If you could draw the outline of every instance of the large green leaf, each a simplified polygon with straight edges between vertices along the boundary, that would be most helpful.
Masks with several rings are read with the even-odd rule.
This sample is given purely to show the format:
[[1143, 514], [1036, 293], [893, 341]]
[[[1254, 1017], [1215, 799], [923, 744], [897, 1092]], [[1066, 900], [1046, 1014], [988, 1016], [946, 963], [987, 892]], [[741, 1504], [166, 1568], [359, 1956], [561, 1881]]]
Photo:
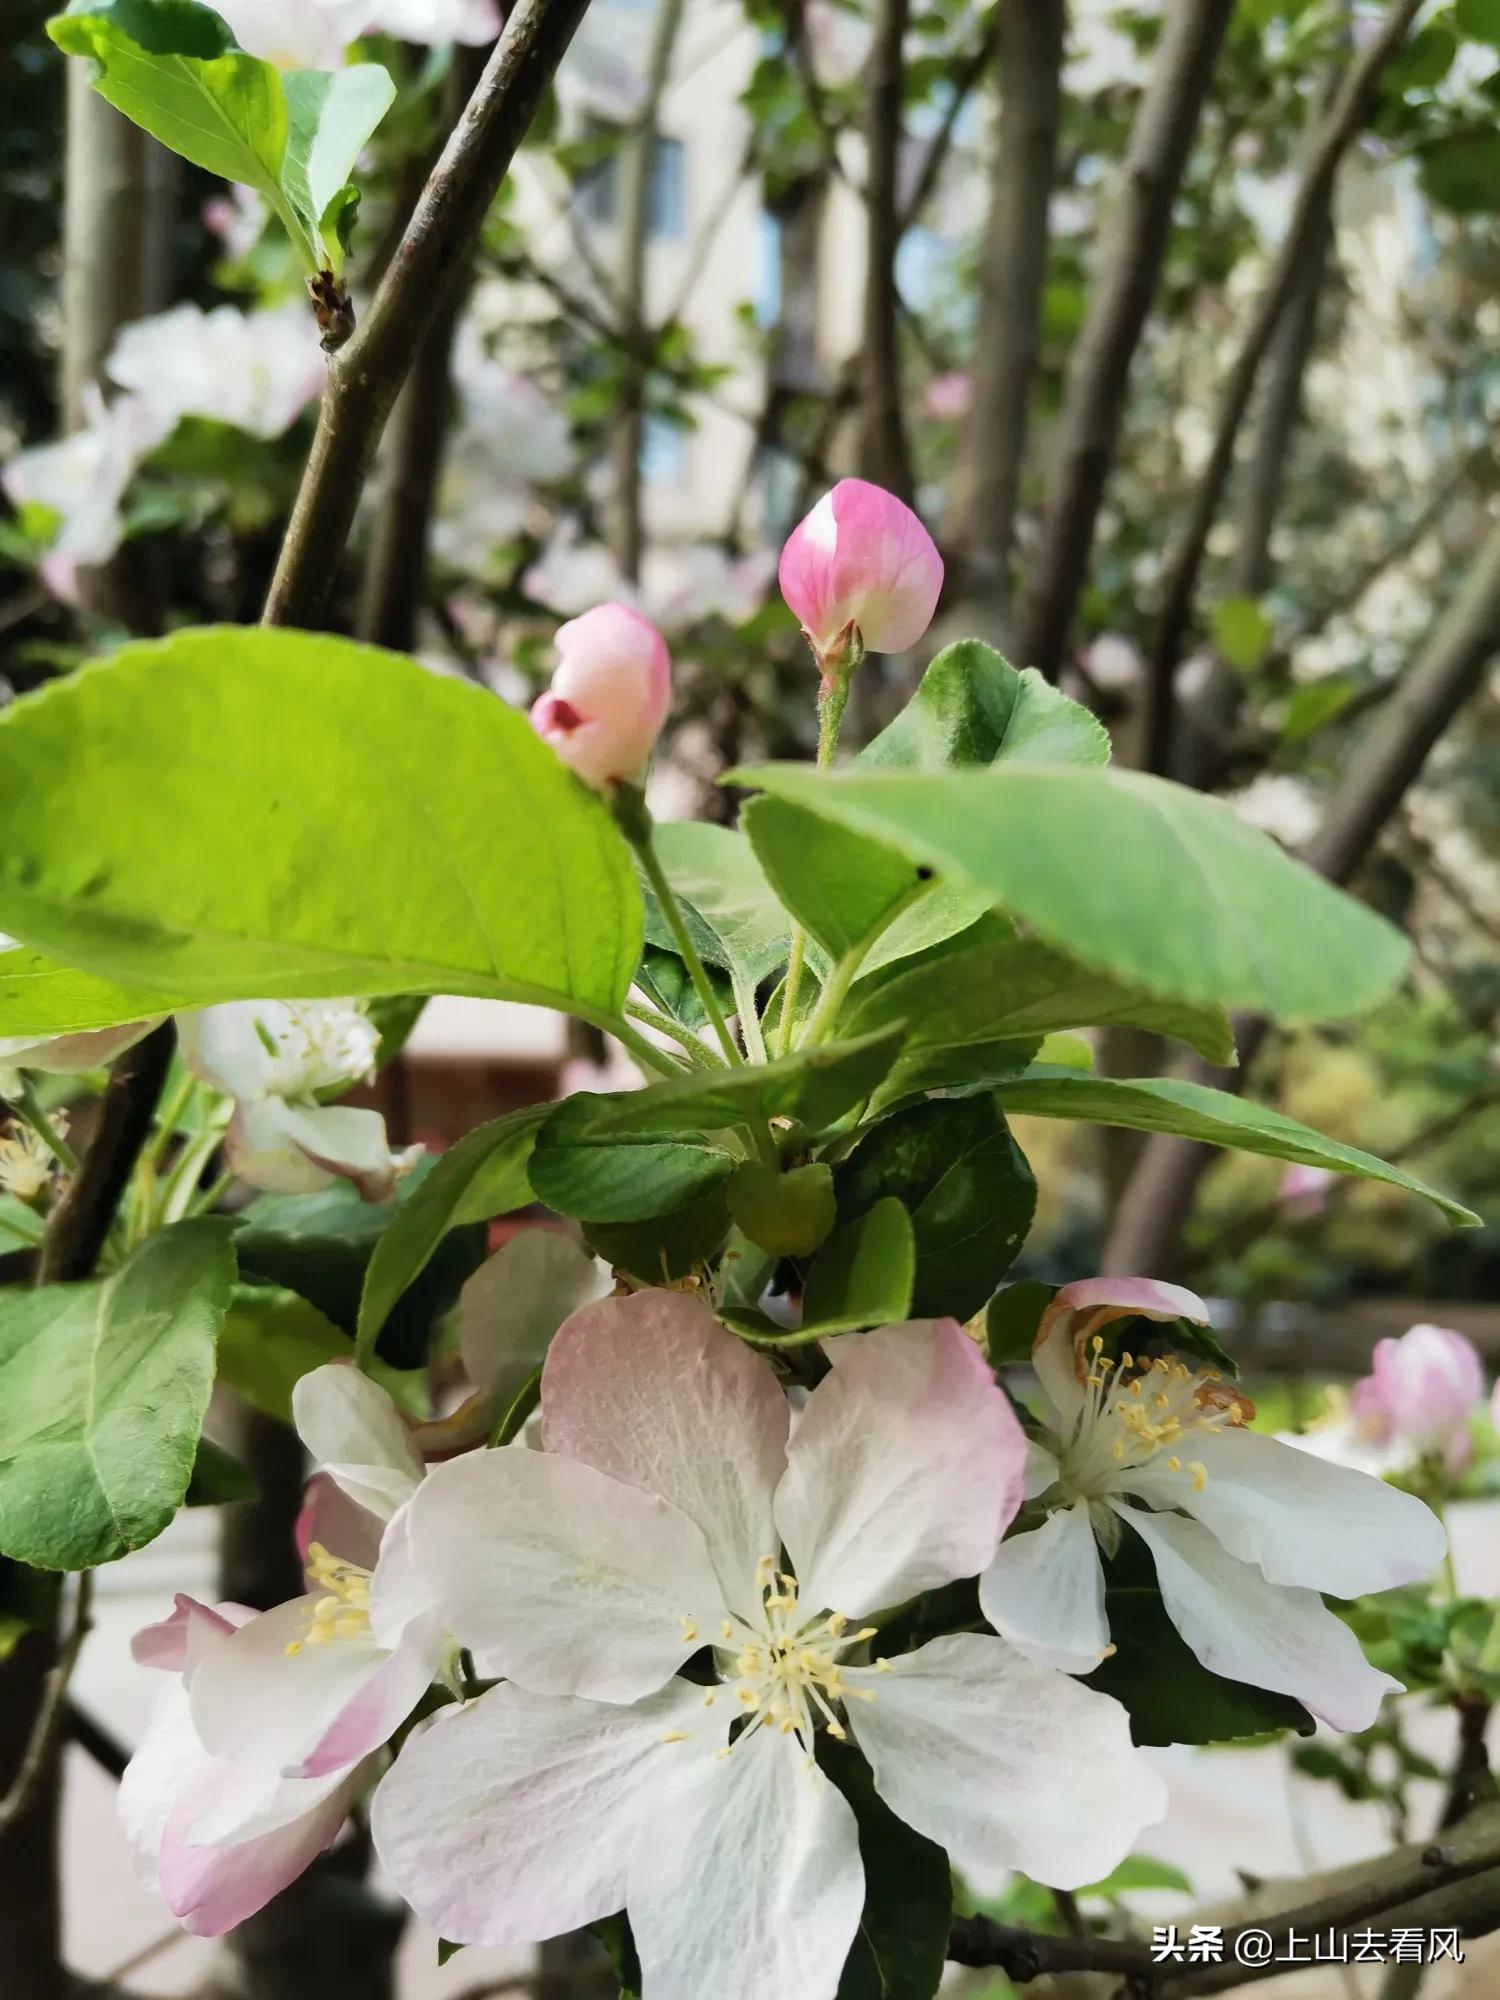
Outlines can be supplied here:
[[1349, 1015], [1374, 1004], [1400, 978], [1409, 957], [1406, 942], [1385, 921], [1298, 863], [1219, 800], [1138, 772], [1003, 763], [990, 770], [914, 774], [820, 771], [801, 765], [761, 765], [737, 777], [872, 836], [980, 888], [1067, 954], [1149, 993], [1196, 1003], [1246, 1007], [1291, 1022]]
[[1478, 1226], [1479, 1216], [1403, 1170], [1362, 1151], [1327, 1138], [1284, 1114], [1208, 1087], [1172, 1078], [1116, 1080], [1065, 1069], [1038, 1067], [996, 1088], [995, 1095], [1006, 1109], [1018, 1115], [1072, 1119], [1174, 1135], [1212, 1145], [1246, 1151], [1388, 1183], [1431, 1200], [1457, 1227]]
[[0, 1192], [0, 1256], [35, 1248], [41, 1243], [44, 1232], [44, 1220], [37, 1212], [11, 1194]]
[[1032, 938], [1010, 936], [946, 955], [884, 982], [853, 1009], [846, 1026], [852, 1035], [898, 1021], [906, 1024], [907, 1040], [903, 1055], [882, 1089], [881, 1100], [890, 1101], [919, 1088], [1004, 1077], [1007, 1054], [1048, 1034], [1072, 1027], [1126, 1025], [1182, 1040], [1213, 1063], [1234, 1061], [1233, 1034], [1223, 1008], [1159, 999], [1086, 968]]
[[[659, 861], [685, 908], [695, 943], [706, 958], [741, 977], [751, 990], [787, 958], [790, 924], [745, 836], [724, 827], [697, 822], [658, 823], [653, 836]], [[676, 945], [664, 920], [657, 915], [648, 933], [655, 944], [673, 951]]]
[[342, 251], [332, 218], [358, 154], [395, 97], [390, 75], [375, 65], [358, 65], [335, 74], [305, 71], [284, 77], [273, 64], [242, 52], [224, 20], [194, 0], [74, 0], [67, 12], [47, 24], [52, 37], [67, 54], [94, 60], [94, 85], [109, 102], [171, 150], [208, 172], [257, 190], [279, 214], [309, 270], [341, 269]]
[[164, 1014], [176, 1003], [172, 994], [147, 988], [128, 988], [54, 962], [23, 947], [0, 950], [0, 1019], [7, 1023], [5, 1032], [25, 1035], [68, 1034]]
[[867, 1761], [849, 1743], [839, 1743], [822, 1733], [817, 1744], [818, 1763], [846, 1799], [856, 1818], [866, 1897], [858, 1930], [837, 1989], [836, 2000], [932, 2000], [943, 1978], [952, 1909], [952, 1878], [945, 1851], [901, 1821], [879, 1797]]
[[668, 1215], [721, 1186], [738, 1163], [738, 1156], [693, 1131], [601, 1134], [597, 1121], [618, 1100], [579, 1092], [559, 1105], [539, 1130], [528, 1173], [534, 1196], [563, 1213], [591, 1223], [631, 1223]]
[[214, 1376], [215, 1344], [233, 1283], [235, 1263], [230, 1231], [221, 1221], [199, 1220], [179, 1223], [151, 1239], [108, 1281], [0, 1294], [0, 1553], [44, 1569], [80, 1569], [111, 1561], [153, 1539], [172, 1520], [188, 1488]]
[[906, 708], [860, 753], [856, 764], [867, 769], [938, 770], [999, 762], [1098, 764], [1109, 762], [1109, 735], [1088, 711], [1058, 692], [1034, 668], [1018, 673], [993, 648], [971, 638], [948, 646], [933, 659]]
[[918, 1318], [950, 1314], [965, 1321], [987, 1303], [1021, 1248], [1035, 1209], [1036, 1185], [1029, 1168], [992, 1098], [932, 1099], [897, 1113], [872, 1129], [835, 1174], [841, 1225], [870, 1211], [885, 1198], [895, 1196], [912, 1216], [917, 1260], [911, 1310]]
[[474, 1128], [438, 1159], [423, 1179], [391, 1217], [372, 1254], [365, 1275], [358, 1314], [358, 1347], [361, 1360], [368, 1358], [395, 1304], [428, 1264], [449, 1230], [482, 1222], [526, 1205], [532, 1198], [527, 1171], [537, 1131], [550, 1113], [550, 1104], [524, 1108]]
[[916, 1272], [916, 1246], [911, 1218], [896, 1196], [885, 1196], [834, 1234], [815, 1258], [805, 1284], [801, 1330], [828, 1334], [901, 1322], [910, 1316]]
[[[411, 660], [339, 639], [286, 631], [218, 627], [132, 647], [16, 703], [0, 719], [0, 925], [52, 957], [187, 1006], [252, 995], [298, 997], [443, 992], [505, 997], [609, 1016], [623, 999], [639, 955], [641, 904], [628, 851], [602, 801], [579, 784], [524, 721], [479, 687], [429, 674]], [[0, 1011], [0, 1034], [25, 1033], [25, 998]]]
[[799, 1051], [773, 1062], [692, 1074], [614, 1097], [593, 1100], [599, 1106], [590, 1129], [598, 1136], [716, 1131], [742, 1124], [764, 1123], [773, 1118], [786, 1118], [809, 1132], [818, 1133], [864, 1102], [882, 1081], [896, 1057], [902, 1035], [901, 1027], [886, 1025], [866, 1037]]

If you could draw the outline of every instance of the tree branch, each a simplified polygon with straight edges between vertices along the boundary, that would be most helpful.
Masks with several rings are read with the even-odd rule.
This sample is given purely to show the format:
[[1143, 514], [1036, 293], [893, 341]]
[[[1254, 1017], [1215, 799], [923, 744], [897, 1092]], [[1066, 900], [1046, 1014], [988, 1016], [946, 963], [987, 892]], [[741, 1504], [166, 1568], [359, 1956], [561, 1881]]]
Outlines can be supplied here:
[[67, 1637], [47, 1675], [29, 1739], [14, 1778], [0, 1802], [0, 1841], [4, 1840], [28, 1812], [49, 1773], [63, 1735], [67, 1712], [68, 1688], [84, 1642], [91, 1627], [92, 1571], [81, 1571], [77, 1578], [73, 1619]]
[[[1495, 525], [1455, 598], [1350, 762], [1317, 835], [1303, 853], [1308, 864], [1333, 883], [1348, 883], [1445, 729], [1477, 689], [1500, 648], [1500, 525]], [[1158, 1134], [1146, 1142], [1117, 1211], [1100, 1263], [1103, 1272], [1167, 1275], [1180, 1252], [1181, 1232], [1198, 1183], [1214, 1154], [1213, 1149]], [[1265, 1032], [1265, 1021], [1249, 1016], [1236, 1021], [1241, 1066], [1228, 1077], [1197, 1061], [1186, 1072], [1194, 1079], [1238, 1091]]]
[[1009, 615], [1011, 558], [1040, 338], [1040, 319], [1049, 237], [1049, 211], [1056, 174], [1066, 16], [1065, 0], [1002, 1], [998, 14], [1000, 126], [980, 266], [979, 316], [972, 374], [972, 420], [962, 428], [950, 497], [950, 543], [963, 569], [963, 605], [978, 622], [980, 636], [1003, 646]]
[[[1015, 8], [1006, 0], [994, 0], [973, 48], [955, 69], [950, 84], [950, 95], [941, 120], [924, 153], [907, 201], [898, 216], [898, 234], [903, 237], [919, 220], [932, 197], [953, 145], [959, 121], [969, 100], [995, 56], [1004, 15], [1008, 12], [1028, 12], [1027, 7]], [[1050, 6], [1053, 0], [1043, 0], [1043, 5]]]
[[346, 546], [361, 489], [379, 438], [418, 347], [461, 274], [463, 263], [545, 90], [587, 7], [588, 0], [520, 0], [424, 192], [360, 329], [331, 361], [317, 431], [263, 616], [266, 624], [311, 626], [318, 623]]
[[1151, 76], [1133, 124], [1122, 171], [1120, 199], [1101, 240], [1105, 243], [1087, 317], [1071, 359], [1056, 449], [1056, 469], [1018, 628], [1016, 657], [1056, 680], [1088, 568], [1097, 517], [1123, 420], [1129, 372], [1160, 277], [1174, 205], [1234, 0], [1176, 0], [1167, 21]]
[[1285, 235], [1226, 384], [1211, 449], [1193, 496], [1187, 521], [1163, 572], [1160, 613], [1148, 674], [1144, 766], [1160, 773], [1171, 767], [1174, 673], [1191, 621], [1197, 582], [1210, 533], [1234, 462], [1236, 442], [1262, 362], [1299, 283], [1310, 244], [1327, 225], [1333, 181], [1344, 153], [1365, 125], [1382, 70], [1400, 46], [1424, 0], [1394, 0], [1378, 32], [1350, 68], [1312, 142]]
[[863, 312], [863, 388], [860, 463], [862, 475], [910, 502], [914, 494], [902, 396], [895, 259], [899, 245], [899, 158], [903, 133], [903, 48], [910, 0], [876, 0], [867, 82], [866, 147], [867, 254]]
[[150, 1127], [175, 1044], [171, 1023], [163, 1023], [116, 1060], [100, 1104], [94, 1134], [80, 1165], [49, 1217], [38, 1261], [37, 1284], [74, 1282], [89, 1276], [94, 1269], [119, 1202]]

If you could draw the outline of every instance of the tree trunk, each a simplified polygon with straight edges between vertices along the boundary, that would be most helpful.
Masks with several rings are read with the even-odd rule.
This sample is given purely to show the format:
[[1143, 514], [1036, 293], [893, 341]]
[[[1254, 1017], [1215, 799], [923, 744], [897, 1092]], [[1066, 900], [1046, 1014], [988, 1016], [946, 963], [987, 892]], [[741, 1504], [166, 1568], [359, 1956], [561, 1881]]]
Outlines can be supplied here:
[[899, 166], [903, 132], [903, 47], [909, 0], [877, 0], [867, 82], [866, 155], [867, 256], [863, 318], [864, 388], [859, 465], [863, 476], [910, 503], [914, 495], [902, 400], [895, 259], [899, 245]]
[[950, 497], [948, 543], [960, 567], [965, 626], [1003, 650], [1008, 641], [1011, 601], [1010, 569], [1039, 345], [1039, 327], [1049, 239], [1049, 210], [1056, 174], [1061, 99], [1060, 78], [1066, 30], [1066, 0], [1029, 0], [1023, 5], [1002, 4], [999, 11], [999, 137], [980, 265], [979, 319], [973, 366], [970, 419], [962, 428]]
[[[62, 1926], [59, 1864], [60, 1773], [55, 1763], [36, 1791], [29, 1808], [0, 1840], [0, 1963], [5, 1969], [3, 1985], [9, 2000], [66, 2000], [72, 1985], [62, 1963]], [[41, 1703], [57, 1643], [55, 1629], [51, 1626], [26, 1633], [0, 1671], [0, 1796], [4, 1796], [17, 1775]]]

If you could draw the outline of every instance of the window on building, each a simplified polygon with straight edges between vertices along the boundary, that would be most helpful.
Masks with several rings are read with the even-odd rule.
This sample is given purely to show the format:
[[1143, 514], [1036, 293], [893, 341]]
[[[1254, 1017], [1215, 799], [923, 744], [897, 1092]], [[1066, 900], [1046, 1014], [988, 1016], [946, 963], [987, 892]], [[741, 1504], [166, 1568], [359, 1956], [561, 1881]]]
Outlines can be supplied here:
[[644, 483], [657, 486], [682, 486], [687, 476], [687, 433], [684, 427], [663, 416], [647, 414], [643, 422], [640, 458], [640, 472]]
[[[681, 140], [658, 134], [653, 143], [647, 202], [647, 234], [651, 240], [679, 240], [686, 231], [684, 147]], [[575, 197], [580, 216], [595, 227], [614, 227], [620, 220], [620, 160], [614, 151], [581, 176]], [[590, 136], [601, 135], [610, 128], [595, 122]]]

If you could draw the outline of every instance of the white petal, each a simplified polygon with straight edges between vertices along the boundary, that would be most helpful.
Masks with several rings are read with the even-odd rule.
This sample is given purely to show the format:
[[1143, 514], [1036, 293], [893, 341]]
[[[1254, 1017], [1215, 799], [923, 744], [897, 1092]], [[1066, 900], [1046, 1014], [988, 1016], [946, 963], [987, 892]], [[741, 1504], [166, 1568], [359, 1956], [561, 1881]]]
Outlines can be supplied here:
[[371, 1771], [361, 1765], [332, 1781], [298, 1781], [294, 1787], [302, 1806], [267, 1831], [228, 1845], [195, 1845], [183, 1837], [176, 1815], [165, 1830], [159, 1861], [160, 1888], [168, 1905], [190, 1932], [202, 1936], [220, 1936], [263, 1907], [302, 1873], [334, 1840], [355, 1801], [369, 1782]]
[[608, 1292], [610, 1281], [604, 1266], [561, 1232], [540, 1226], [520, 1230], [464, 1283], [459, 1299], [460, 1351], [470, 1381], [497, 1402], [508, 1401], [533, 1371], [541, 1367], [554, 1335], [569, 1315]]
[[[407, 1162], [405, 1156], [399, 1160], [390, 1150], [383, 1115], [376, 1110], [342, 1105], [310, 1106], [282, 1104], [280, 1125], [288, 1140], [318, 1169], [353, 1182], [362, 1199], [375, 1203], [389, 1201]], [[244, 1177], [249, 1178], [242, 1166], [238, 1168]]]
[[175, 1678], [162, 1685], [145, 1732], [120, 1781], [117, 1798], [120, 1819], [135, 1860], [137, 1875], [149, 1886], [155, 1887], [158, 1856], [166, 1827], [178, 1803], [213, 1768], [213, 1761], [193, 1728], [188, 1695], [180, 1681]]
[[1051, 1407], [1060, 1435], [1068, 1435], [1083, 1405], [1085, 1393], [1076, 1369], [1073, 1339], [1074, 1318], [1067, 1310], [1052, 1312], [1043, 1318], [1031, 1359], [1034, 1371]]
[[350, 1499], [386, 1520], [410, 1498], [423, 1477], [423, 1465], [401, 1415], [387, 1392], [350, 1364], [328, 1363], [301, 1377], [294, 1386], [292, 1402], [296, 1427], [310, 1455]]
[[1054, 1453], [1034, 1438], [1028, 1437], [1024, 1485], [1024, 1498], [1029, 1501], [1039, 1498], [1058, 1478], [1060, 1469], [1058, 1460]]
[[1053, 1513], [1040, 1528], [1006, 1539], [980, 1581], [980, 1603], [987, 1619], [1003, 1637], [1042, 1664], [1075, 1674], [1089, 1674], [1101, 1661], [1109, 1643], [1103, 1574], [1086, 1501]]
[[[631, 1853], [658, 1834], [657, 1800], [675, 1759], [707, 1752], [691, 1735], [703, 1714], [701, 1690], [681, 1681], [629, 1708], [539, 1695], [507, 1682], [413, 1734], [372, 1802], [372, 1832], [383, 1868], [425, 1922], [454, 1942], [500, 1946], [528, 1945], [570, 1931], [623, 1908]], [[688, 1742], [663, 1742], [679, 1731], [689, 1732]]]
[[626, 1900], [641, 1964], [643, 1991], [655, 2000], [744, 2000], [833, 2000], [861, 1914], [865, 1887], [853, 1811], [834, 1785], [814, 1767], [796, 1739], [762, 1729], [727, 1756], [685, 1760], [631, 1860]]
[[1352, 1597], [1427, 1578], [1441, 1562], [1447, 1545], [1443, 1526], [1424, 1502], [1364, 1473], [1333, 1464], [1262, 1434], [1236, 1429], [1188, 1440], [1208, 1473], [1201, 1491], [1174, 1492], [1171, 1500], [1209, 1528], [1232, 1554], [1259, 1566], [1267, 1580]]
[[266, 1088], [276, 1057], [264, 1042], [256, 1024], [263, 1019], [273, 1041], [286, 1009], [278, 1002], [233, 1002], [177, 1015], [178, 1042], [184, 1063], [194, 1076], [218, 1090], [239, 1099], [259, 1098]]
[[699, 1646], [716, 1636], [724, 1605], [702, 1536], [686, 1517], [667, 1502], [576, 1461], [544, 1452], [514, 1449], [472, 1452], [432, 1471], [410, 1506], [411, 1547], [453, 1636], [472, 1651], [481, 1673], [502, 1675], [540, 1692], [624, 1703], [661, 1686]]
[[703, 1303], [684, 1294], [651, 1289], [628, 1298], [604, 1300], [575, 1314], [557, 1334], [549, 1353], [541, 1387], [545, 1446], [666, 1499], [695, 1522], [705, 1538], [729, 1605], [743, 1616], [756, 1609], [755, 1570], [760, 1557], [777, 1553], [772, 1497], [785, 1465], [789, 1406], [769, 1364], [721, 1326]]
[[1017, 1418], [982, 1354], [954, 1320], [910, 1322], [830, 1344], [831, 1371], [810, 1395], [789, 1447], [787, 1471], [776, 1496], [776, 1518], [809, 1612], [823, 1607], [858, 1617], [985, 1568], [1021, 1498], [1026, 1444]]
[[1072, 1889], [1107, 1875], [1127, 1853], [1140, 1830], [1162, 1818], [1167, 1804], [1164, 1783], [1131, 1743], [1128, 1715], [1117, 1702], [1025, 1657], [997, 1637], [948, 1635], [892, 1662], [889, 1673], [864, 1668], [844, 1675], [849, 1685], [875, 1694], [874, 1701], [850, 1700], [845, 1713], [885, 1800], [902, 1819], [946, 1849], [954, 1865], [981, 1894], [997, 1893], [1008, 1873], [1017, 1869], [1050, 1886]]
[[224, 1139], [225, 1158], [231, 1170], [251, 1186], [266, 1192], [289, 1194], [320, 1192], [334, 1184], [337, 1175], [315, 1162], [294, 1134], [295, 1109], [278, 1098], [238, 1100]]
[[1116, 1510], [1150, 1547], [1166, 1610], [1190, 1649], [1207, 1669], [1228, 1678], [1293, 1696], [1336, 1729], [1360, 1730], [1374, 1723], [1384, 1694], [1402, 1685], [1368, 1664], [1353, 1632], [1324, 1605], [1313, 1590], [1269, 1584], [1252, 1564], [1235, 1559], [1205, 1526], [1178, 1516], [1121, 1507]]

